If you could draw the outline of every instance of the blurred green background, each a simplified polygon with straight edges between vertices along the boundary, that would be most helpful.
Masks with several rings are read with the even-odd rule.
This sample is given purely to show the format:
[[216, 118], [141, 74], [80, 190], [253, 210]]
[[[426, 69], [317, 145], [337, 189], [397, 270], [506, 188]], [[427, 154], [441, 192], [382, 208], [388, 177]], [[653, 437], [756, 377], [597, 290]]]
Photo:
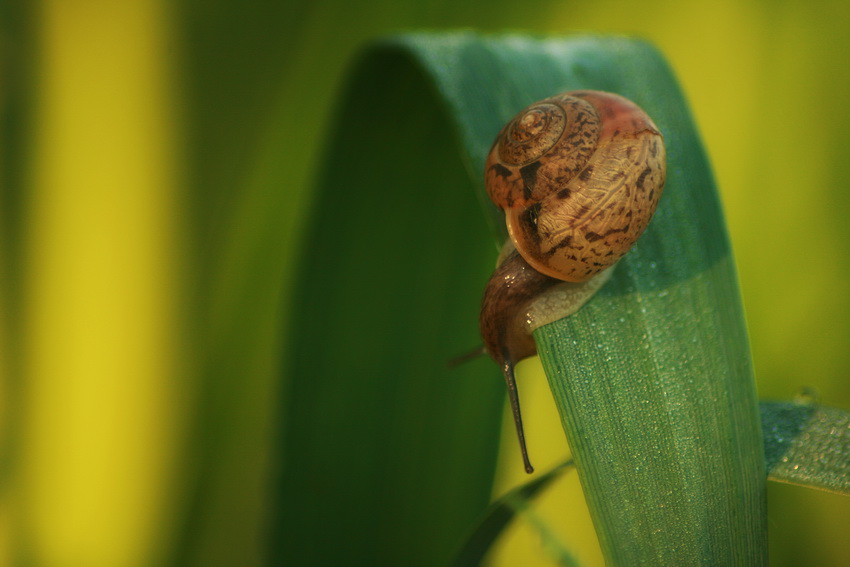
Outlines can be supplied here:
[[[824, 403], [850, 409], [850, 222], [849, 170], [850, 2], [756, 1], [554, 2], [390, 1], [362, 3], [327, 0], [275, 2], [125, 0], [1, 1], [0, 6], [0, 192], [0, 544], [0, 565], [264, 565], [275, 455], [273, 442], [279, 366], [291, 270], [314, 174], [322, 167], [320, 152], [347, 65], [366, 40], [405, 29], [513, 30], [561, 34], [579, 31], [632, 34], [649, 39], [666, 55], [686, 92], [718, 178], [740, 274], [761, 398], [790, 398], [806, 387]], [[850, 503], [841, 497], [773, 485], [770, 495], [772, 565], [841, 565], [850, 557]], [[505, 542], [496, 561], [516, 565], [533, 537], [519, 533]], [[591, 528], [575, 521], [570, 528], [586, 535]], [[497, 491], [516, 482], [507, 474]]]

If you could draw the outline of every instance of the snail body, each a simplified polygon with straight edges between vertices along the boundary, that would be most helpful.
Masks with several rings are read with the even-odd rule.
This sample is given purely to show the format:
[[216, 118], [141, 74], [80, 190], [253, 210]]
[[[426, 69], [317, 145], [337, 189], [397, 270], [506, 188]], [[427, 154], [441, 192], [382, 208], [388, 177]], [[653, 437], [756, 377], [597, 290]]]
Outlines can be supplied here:
[[649, 223], [660, 198], [665, 180], [665, 151], [661, 133], [644, 111], [622, 96], [596, 91], [573, 91], [545, 99], [524, 109], [502, 129], [488, 156], [485, 167], [486, 190], [492, 201], [504, 211], [510, 239], [501, 262], [486, 286], [480, 320], [486, 352], [502, 367], [509, 391], [513, 413], [527, 472], [533, 471], [527, 455], [513, 369], [518, 360], [537, 354], [531, 333], [537, 327], [570, 314], [585, 304], [610, 276], [610, 268], [630, 249]]

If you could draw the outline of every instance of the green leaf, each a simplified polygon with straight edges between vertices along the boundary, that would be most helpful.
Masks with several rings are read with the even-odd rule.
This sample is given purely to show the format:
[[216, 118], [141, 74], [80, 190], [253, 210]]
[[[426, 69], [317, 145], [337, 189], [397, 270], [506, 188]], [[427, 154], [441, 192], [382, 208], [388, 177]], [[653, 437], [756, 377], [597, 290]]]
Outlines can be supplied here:
[[487, 506], [505, 391], [495, 364], [481, 360], [449, 373], [444, 362], [477, 343], [477, 309], [504, 230], [499, 212], [484, 198], [482, 169], [485, 155], [502, 125], [526, 104], [564, 90], [590, 88], [618, 92], [642, 104], [662, 130], [668, 143], [668, 186], [656, 218], [635, 250], [622, 261], [611, 283], [577, 315], [538, 330], [536, 336], [609, 564], [762, 564], [765, 560], [764, 468], [756, 402], [733, 265], [710, 173], [679, 89], [662, 58], [646, 43], [621, 37], [532, 38], [521, 36], [486, 37], [462, 33], [409, 35], [375, 46], [358, 62], [344, 97], [322, 166], [294, 296], [285, 375], [288, 384], [281, 423], [283, 456], [272, 557], [283, 564], [444, 564], [465, 531]]
[[665, 65], [647, 48], [626, 64], [621, 52], [597, 51], [589, 58], [594, 69], [604, 69], [604, 78], [577, 76], [567, 83], [572, 87], [609, 89], [631, 98], [650, 114], [663, 132], [668, 153], [668, 178], [660, 206], [646, 233], [618, 265], [610, 283], [578, 313], [537, 330], [535, 336], [606, 560], [611, 565], [761, 565], [767, 562], [765, 473], [759, 417], [748, 344], [733, 262], [712, 176], [682, 95]]
[[[272, 553], [273, 562], [290, 565], [433, 565], [446, 563], [463, 535], [489, 503], [497, 453], [505, 388], [489, 361], [482, 359], [449, 371], [447, 361], [480, 342], [476, 325], [481, 293], [497, 251], [463, 160], [467, 153], [458, 147], [456, 117], [446, 111], [445, 99], [435, 88], [435, 79], [414, 50], [414, 38], [374, 46], [358, 63], [345, 93], [323, 162], [295, 287], [289, 354], [284, 369], [288, 383], [281, 426], [283, 459]], [[479, 66], [475, 59], [455, 61], [451, 72], [458, 77]], [[440, 46], [457, 40], [452, 36], [431, 41]], [[476, 36], [463, 36], [469, 45], [478, 45]]]
[[850, 496], [850, 413], [844, 410], [812, 404], [792, 402], [761, 402], [762, 424], [765, 437], [765, 453], [769, 480], [814, 488]]

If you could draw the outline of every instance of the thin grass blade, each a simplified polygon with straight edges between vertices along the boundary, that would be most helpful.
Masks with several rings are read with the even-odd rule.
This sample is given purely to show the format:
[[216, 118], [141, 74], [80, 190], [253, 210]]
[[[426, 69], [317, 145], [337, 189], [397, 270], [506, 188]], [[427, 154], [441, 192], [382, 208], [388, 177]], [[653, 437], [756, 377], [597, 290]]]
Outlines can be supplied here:
[[572, 460], [568, 460], [555, 468], [510, 491], [491, 504], [475, 529], [466, 539], [451, 564], [455, 567], [475, 566], [481, 564], [487, 553], [503, 531], [514, 519], [518, 512], [524, 510], [531, 501], [542, 493], [557, 479], [572, 468], [573, 464]]

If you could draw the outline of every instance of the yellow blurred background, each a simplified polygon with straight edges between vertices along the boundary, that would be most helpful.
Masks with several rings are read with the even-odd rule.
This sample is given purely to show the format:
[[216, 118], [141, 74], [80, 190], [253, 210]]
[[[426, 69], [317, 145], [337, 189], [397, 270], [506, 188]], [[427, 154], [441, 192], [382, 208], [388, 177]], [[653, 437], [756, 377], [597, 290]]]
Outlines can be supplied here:
[[[363, 41], [399, 29], [527, 30], [550, 33], [585, 31], [634, 34], [652, 40], [669, 59], [687, 95], [718, 178], [740, 274], [761, 398], [792, 398], [803, 386], [815, 389], [823, 403], [850, 409], [850, 237], [849, 144], [850, 118], [850, 2], [740, 1], [554, 2], [387, 1], [363, 4], [333, 0], [270, 2], [134, 0], [2, 2], [0, 179], [2, 183], [0, 380], [0, 565], [145, 566], [171, 561], [176, 538], [184, 542], [184, 565], [262, 565], [275, 394], [275, 365], [291, 262], [322, 140], [346, 65]], [[850, 505], [845, 499], [787, 487], [770, 487], [773, 565], [842, 565], [850, 555]], [[527, 387], [530, 442], [551, 444], [554, 464], [563, 453], [563, 436], [544, 388]], [[536, 535], [520, 525], [500, 548], [502, 565], [529, 559]], [[178, 520], [186, 506], [203, 506], [202, 522], [188, 536]], [[202, 466], [209, 466], [202, 505], [186, 481]], [[197, 447], [198, 431], [221, 426], [213, 447]], [[287, 191], [264, 183], [270, 171], [286, 170]], [[496, 492], [523, 479], [505, 471]], [[588, 524], [576, 522], [564, 529], [589, 535]], [[591, 550], [580, 556], [592, 565], [598, 559]], [[532, 376], [534, 361], [520, 370]]]

